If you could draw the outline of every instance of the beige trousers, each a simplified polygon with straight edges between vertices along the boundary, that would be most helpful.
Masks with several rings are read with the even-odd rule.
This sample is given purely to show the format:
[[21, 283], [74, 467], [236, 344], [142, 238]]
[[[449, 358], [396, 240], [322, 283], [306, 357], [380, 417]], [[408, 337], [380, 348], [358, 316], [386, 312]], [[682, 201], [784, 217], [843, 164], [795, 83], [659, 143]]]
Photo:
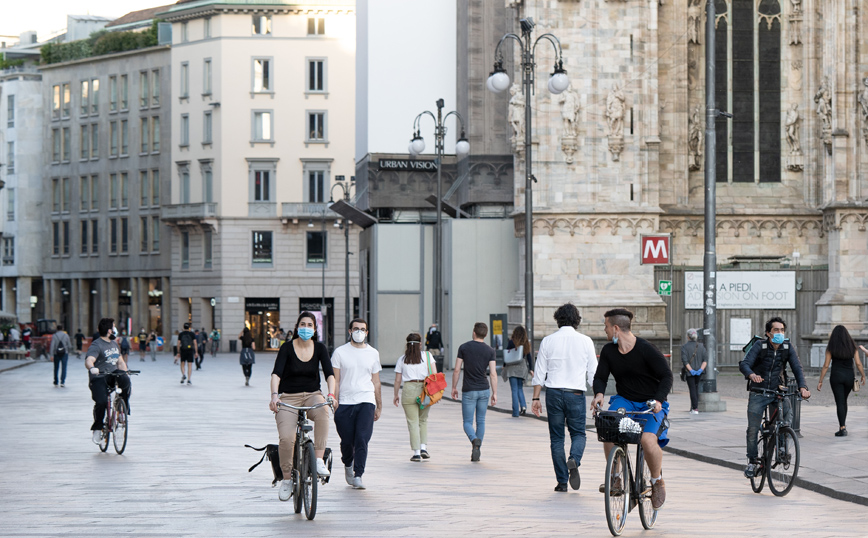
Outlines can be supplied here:
[[415, 451], [420, 449], [420, 444], [427, 444], [427, 422], [430, 406], [421, 411], [415, 399], [422, 394], [423, 383], [413, 382], [405, 382], [402, 387], [401, 402], [406, 417], [410, 438], [411, 449]]
[[[279, 437], [279, 451], [280, 465], [285, 479], [290, 479], [294, 460], [294, 448], [297, 425], [297, 411], [281, 407], [275, 416]], [[329, 427], [328, 407], [322, 407], [308, 412], [307, 417], [314, 422], [314, 443], [316, 451], [326, 449]], [[280, 402], [298, 407], [311, 406], [326, 401], [320, 390], [313, 393], [285, 393], [280, 395]]]

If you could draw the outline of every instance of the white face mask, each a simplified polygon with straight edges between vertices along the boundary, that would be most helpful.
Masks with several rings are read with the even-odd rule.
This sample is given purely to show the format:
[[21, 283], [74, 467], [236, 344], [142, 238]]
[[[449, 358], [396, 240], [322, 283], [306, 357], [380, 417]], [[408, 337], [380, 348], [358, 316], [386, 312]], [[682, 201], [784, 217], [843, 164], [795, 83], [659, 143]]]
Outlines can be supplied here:
[[359, 344], [364, 342], [366, 337], [366, 333], [364, 331], [360, 330], [354, 330], [352, 333], [352, 338], [355, 343], [359, 343]]

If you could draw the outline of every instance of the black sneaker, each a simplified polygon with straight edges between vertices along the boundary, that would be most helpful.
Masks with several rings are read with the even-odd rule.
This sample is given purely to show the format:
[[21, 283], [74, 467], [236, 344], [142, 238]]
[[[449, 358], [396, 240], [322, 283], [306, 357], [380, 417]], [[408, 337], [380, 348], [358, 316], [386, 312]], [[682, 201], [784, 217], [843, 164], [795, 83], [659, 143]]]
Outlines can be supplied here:
[[848, 434], [846, 428], [844, 429], [840, 429], [833, 435], [840, 437], [847, 436]]
[[568, 491], [567, 484], [565, 483], [559, 483], [555, 486], [554, 491], [557, 492], [566, 492]]
[[411, 462], [421, 462], [422, 460], [421, 456], [419, 455], [414, 454], [410, 459]]
[[754, 478], [759, 466], [757, 462], [751, 460], [744, 470], [744, 476], [749, 479]]
[[182, 375], [182, 378], [180, 382], [183, 385], [186, 380], [186, 375]]
[[520, 408], [519, 416], [525, 416], [526, 414], [526, 407], [521, 407], [523, 408]]
[[570, 457], [567, 462], [567, 466], [569, 471], [569, 481], [570, 487], [574, 490], [578, 490], [580, 487], [581, 481], [578, 469], [578, 465], [574, 458]]
[[478, 462], [481, 454], [481, 449], [480, 451], [482, 441], [478, 437], [472, 441], [472, 447], [471, 462]]
[[430, 459], [430, 456], [426, 449], [422, 449], [420, 452], [420, 455], [422, 459]]

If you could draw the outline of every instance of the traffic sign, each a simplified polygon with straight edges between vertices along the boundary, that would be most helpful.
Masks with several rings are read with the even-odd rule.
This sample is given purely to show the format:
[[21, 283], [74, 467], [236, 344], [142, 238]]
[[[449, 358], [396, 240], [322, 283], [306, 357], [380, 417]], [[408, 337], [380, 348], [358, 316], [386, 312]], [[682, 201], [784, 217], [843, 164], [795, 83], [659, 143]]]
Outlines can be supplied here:
[[641, 264], [646, 265], [669, 265], [671, 261], [670, 258], [670, 235], [658, 234], [660, 235], [642, 235], [640, 241], [641, 253]]
[[660, 280], [658, 286], [658, 294], [662, 296], [671, 296], [672, 292], [672, 281], [668, 280]]

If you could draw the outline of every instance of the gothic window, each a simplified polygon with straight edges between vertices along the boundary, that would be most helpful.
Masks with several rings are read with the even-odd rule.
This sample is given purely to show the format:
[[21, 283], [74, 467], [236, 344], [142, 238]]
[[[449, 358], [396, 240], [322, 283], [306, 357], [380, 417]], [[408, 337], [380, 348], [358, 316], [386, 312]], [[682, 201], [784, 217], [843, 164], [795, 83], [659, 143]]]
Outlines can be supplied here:
[[781, 182], [781, 9], [779, 0], [715, 0], [717, 29], [715, 52], [716, 63], [715, 84], [719, 109], [731, 111], [734, 117], [728, 120], [721, 119], [716, 123], [717, 153], [716, 170], [717, 182]]

